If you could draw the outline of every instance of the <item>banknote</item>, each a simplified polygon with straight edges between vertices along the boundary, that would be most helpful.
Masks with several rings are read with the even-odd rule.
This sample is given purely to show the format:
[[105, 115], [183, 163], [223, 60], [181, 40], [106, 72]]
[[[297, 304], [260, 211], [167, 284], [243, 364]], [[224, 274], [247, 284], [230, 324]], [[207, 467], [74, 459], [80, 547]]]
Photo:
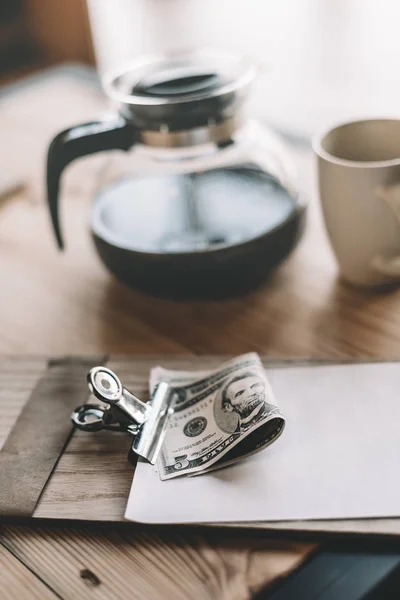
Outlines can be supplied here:
[[162, 448], [157, 463], [157, 468], [160, 478], [164, 480], [183, 475], [198, 475], [214, 469], [226, 466], [260, 451], [278, 438], [284, 429], [285, 420], [278, 407], [259, 356], [255, 353], [249, 353], [227, 362], [212, 372], [171, 371], [158, 366], [153, 368], [150, 375], [150, 387], [151, 391], [161, 381], [166, 381], [176, 389], [176, 397], [173, 414], [170, 418]]

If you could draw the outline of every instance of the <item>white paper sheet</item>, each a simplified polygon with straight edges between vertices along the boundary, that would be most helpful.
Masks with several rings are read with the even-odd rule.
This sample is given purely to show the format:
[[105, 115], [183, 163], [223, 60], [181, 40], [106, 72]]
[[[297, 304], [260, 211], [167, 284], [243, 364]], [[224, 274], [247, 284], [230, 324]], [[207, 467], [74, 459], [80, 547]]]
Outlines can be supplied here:
[[400, 366], [396, 363], [300, 367], [268, 370], [268, 376], [281, 409], [286, 418], [286, 428], [280, 439], [264, 451], [231, 467], [198, 477], [161, 481], [153, 467], [143, 462], [138, 462], [125, 515], [126, 519], [146, 523], [203, 523], [387, 517], [400, 515]]

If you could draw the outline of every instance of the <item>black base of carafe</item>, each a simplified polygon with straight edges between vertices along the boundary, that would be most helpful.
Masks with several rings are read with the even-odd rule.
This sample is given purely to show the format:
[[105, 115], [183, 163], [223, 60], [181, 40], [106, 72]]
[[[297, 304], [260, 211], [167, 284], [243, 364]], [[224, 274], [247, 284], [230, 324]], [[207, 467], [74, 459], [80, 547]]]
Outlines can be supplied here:
[[132, 288], [160, 297], [179, 300], [186, 299], [222, 299], [245, 294], [265, 283], [271, 273], [291, 252], [299, 240], [304, 229], [306, 209], [304, 205], [299, 205], [286, 221], [274, 230], [245, 243], [205, 252], [188, 253], [152, 254], [124, 249], [113, 245], [93, 233], [92, 234], [98, 252], [107, 269], [122, 282]]

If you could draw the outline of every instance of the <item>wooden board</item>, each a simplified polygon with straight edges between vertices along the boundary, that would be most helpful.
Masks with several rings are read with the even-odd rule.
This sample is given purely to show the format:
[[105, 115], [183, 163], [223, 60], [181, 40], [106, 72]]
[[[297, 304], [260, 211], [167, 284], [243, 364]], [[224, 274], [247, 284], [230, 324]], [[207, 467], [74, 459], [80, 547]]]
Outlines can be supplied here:
[[[127, 460], [131, 438], [128, 434], [107, 432], [87, 433], [76, 429], [67, 445], [42, 493], [33, 515], [33, 518], [113, 522], [124, 521], [124, 512], [135, 468]], [[0, 447], [7, 437], [17, 416], [28, 399], [33, 386], [45, 372], [47, 361], [43, 359], [32, 359], [15, 358], [2, 360], [0, 364], [0, 408], [4, 417], [0, 431]], [[110, 357], [105, 363], [117, 372], [125, 384], [141, 398], [148, 399], [148, 377], [150, 368], [159, 363], [167, 368], [201, 370], [213, 368], [229, 357], [215, 356], [191, 357]], [[400, 534], [400, 519], [370, 519], [362, 520], [254, 523], [233, 524], [226, 525], [275, 530], [325, 531], [336, 532], [387, 534]], [[310, 364], [333, 363], [327, 360], [276, 360], [264, 358], [265, 367], [284, 367], [289, 364]]]

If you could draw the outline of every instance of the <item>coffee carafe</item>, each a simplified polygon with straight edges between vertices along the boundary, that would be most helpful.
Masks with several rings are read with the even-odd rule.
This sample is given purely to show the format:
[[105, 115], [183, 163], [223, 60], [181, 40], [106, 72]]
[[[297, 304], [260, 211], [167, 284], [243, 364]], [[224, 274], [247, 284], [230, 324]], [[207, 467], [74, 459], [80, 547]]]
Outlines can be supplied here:
[[178, 298], [210, 298], [242, 293], [264, 282], [270, 273], [293, 249], [303, 229], [305, 210], [304, 200], [298, 190], [292, 163], [282, 143], [272, 131], [245, 117], [243, 107], [257, 70], [242, 58], [211, 51], [142, 58], [103, 79], [104, 92], [119, 106], [114, 118], [75, 126], [57, 135], [50, 145], [47, 164], [48, 205], [58, 246], [63, 249], [63, 239], [59, 219], [59, 192], [62, 173], [68, 164], [80, 157], [102, 151], [116, 150], [109, 172], [104, 174], [94, 202], [91, 220], [91, 231], [97, 251], [107, 268], [123, 282], [135, 288], [159, 295]]

